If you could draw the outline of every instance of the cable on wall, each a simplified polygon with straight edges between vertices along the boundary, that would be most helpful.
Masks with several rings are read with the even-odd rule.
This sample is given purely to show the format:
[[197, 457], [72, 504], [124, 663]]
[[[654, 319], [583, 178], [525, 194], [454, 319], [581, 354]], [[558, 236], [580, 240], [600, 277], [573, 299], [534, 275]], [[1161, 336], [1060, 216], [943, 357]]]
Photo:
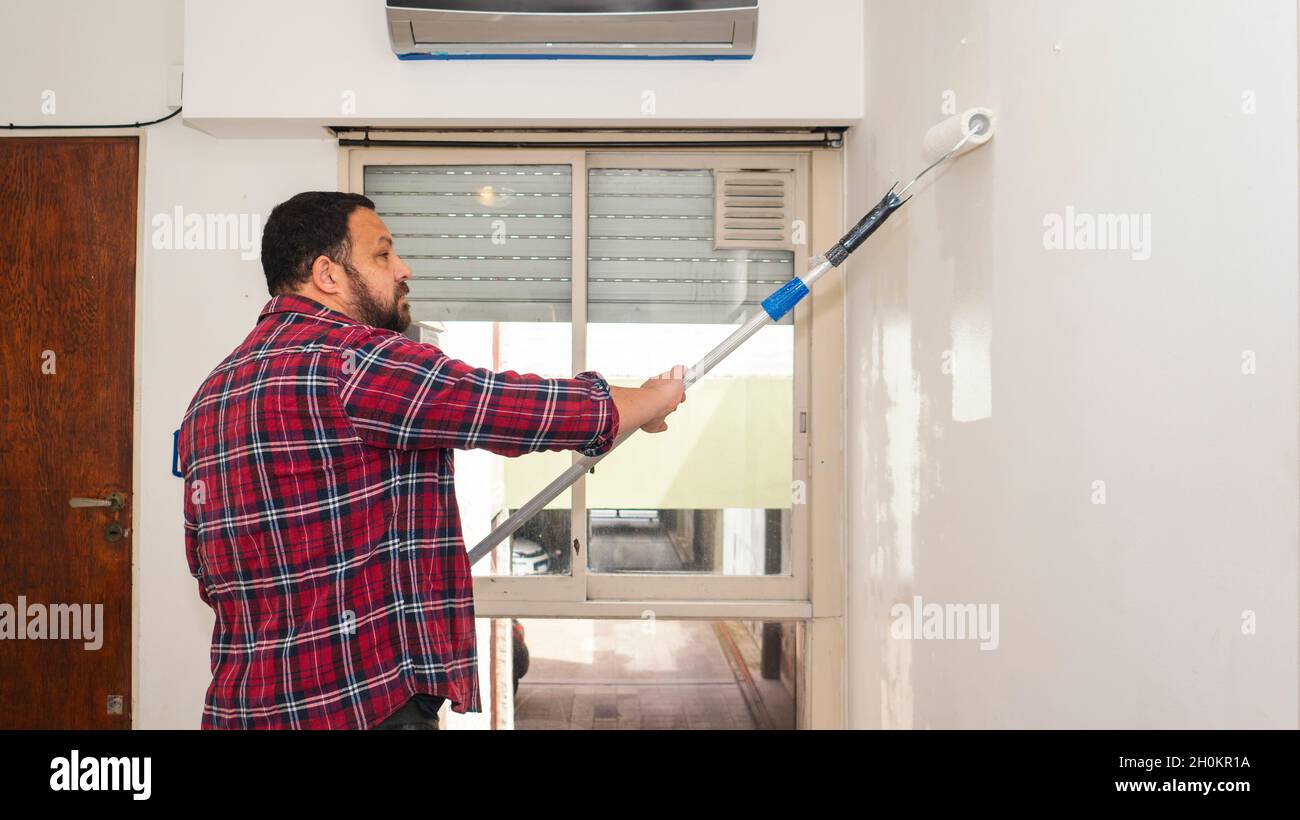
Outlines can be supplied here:
[[182, 107], [178, 107], [168, 115], [150, 121], [114, 124], [88, 124], [84, 125], [74, 124], [24, 125], [9, 123], [3, 126], [6, 130], [57, 130], [80, 129], [115, 129], [144, 127], [161, 123], [171, 119], [182, 112]]

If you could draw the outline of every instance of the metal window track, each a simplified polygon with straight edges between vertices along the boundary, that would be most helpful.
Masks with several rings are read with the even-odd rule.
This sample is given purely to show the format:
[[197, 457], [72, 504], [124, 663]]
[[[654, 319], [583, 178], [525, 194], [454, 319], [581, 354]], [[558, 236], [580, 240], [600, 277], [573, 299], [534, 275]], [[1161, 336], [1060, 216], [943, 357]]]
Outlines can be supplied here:
[[[341, 146], [356, 147], [571, 148], [598, 148], [602, 147], [640, 149], [677, 148], [753, 148], [776, 147], [841, 148], [845, 126], [824, 126], [808, 128], [667, 128], [663, 129], [586, 127], [582, 128], [418, 128], [333, 125], [328, 127]], [[529, 138], [541, 134], [554, 135], [582, 135], [581, 139], [565, 140]], [[615, 135], [644, 135], [645, 139], [622, 140], [600, 138]], [[517, 139], [487, 139], [483, 135], [512, 136]], [[679, 139], [685, 135], [697, 135], [716, 139]]]

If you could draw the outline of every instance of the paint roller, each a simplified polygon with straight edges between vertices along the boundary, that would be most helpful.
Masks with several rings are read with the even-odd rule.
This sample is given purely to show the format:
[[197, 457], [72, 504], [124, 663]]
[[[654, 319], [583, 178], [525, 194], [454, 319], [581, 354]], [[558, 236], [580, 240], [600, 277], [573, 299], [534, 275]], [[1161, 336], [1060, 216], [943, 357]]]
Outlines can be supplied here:
[[[923, 156], [932, 162], [895, 194], [896, 183], [866, 215], [822, 256], [815, 258], [807, 272], [788, 281], [762, 302], [762, 308], [685, 373], [684, 386], [688, 389], [763, 327], [782, 318], [809, 292], [812, 285], [829, 270], [840, 265], [896, 211], [911, 198], [904, 196], [920, 179], [942, 163], [973, 150], [991, 140], [995, 125], [993, 112], [986, 108], [972, 108], [936, 124], [925, 135], [922, 146]], [[480, 541], [468, 554], [471, 566], [521, 528], [524, 524], [602, 460], [603, 456], [580, 458]], [[622, 431], [606, 455], [634, 433], [636, 428]]]

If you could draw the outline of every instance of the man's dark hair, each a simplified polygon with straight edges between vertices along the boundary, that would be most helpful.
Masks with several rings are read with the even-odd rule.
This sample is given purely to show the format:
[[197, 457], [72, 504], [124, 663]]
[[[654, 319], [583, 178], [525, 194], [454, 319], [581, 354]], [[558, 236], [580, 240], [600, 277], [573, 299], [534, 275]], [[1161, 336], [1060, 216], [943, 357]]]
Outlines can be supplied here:
[[360, 194], [322, 191], [300, 193], [274, 207], [266, 223], [262, 237], [261, 261], [267, 281], [268, 291], [272, 296], [293, 291], [310, 278], [312, 265], [317, 257], [324, 255], [342, 265], [349, 262], [351, 249], [348, 221], [350, 214], [359, 207], [375, 210], [372, 200]]

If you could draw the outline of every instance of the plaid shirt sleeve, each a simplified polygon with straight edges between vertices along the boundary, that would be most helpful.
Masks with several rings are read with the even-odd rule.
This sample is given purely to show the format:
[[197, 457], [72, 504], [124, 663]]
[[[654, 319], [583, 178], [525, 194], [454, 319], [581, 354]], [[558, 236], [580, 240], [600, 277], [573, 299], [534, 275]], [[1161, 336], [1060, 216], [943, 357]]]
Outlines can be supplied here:
[[[192, 489], [201, 491], [201, 487], [192, 488], [190, 480], [191, 472], [187, 466], [183, 466], [182, 472], [185, 477], [182, 491], [183, 499], [183, 526], [186, 558], [190, 574], [196, 579], [201, 600], [211, 606], [206, 584], [204, 569], [201, 559], [197, 518], [195, 514]], [[183, 438], [177, 444], [182, 451], [187, 450], [188, 441]], [[181, 464], [187, 465], [187, 457], [182, 453]]]
[[597, 373], [585, 372], [567, 380], [474, 367], [450, 357], [437, 348], [390, 332], [368, 329], [350, 340], [341, 351], [338, 374], [342, 403], [358, 434], [372, 446], [397, 449], [449, 448], [484, 449], [508, 457], [543, 450], [577, 450], [587, 456], [601, 455], [613, 447], [620, 421], [606, 381]]
[[188, 498], [188, 490], [186, 490], [187, 497], [184, 506], [184, 534], [186, 553], [190, 573], [198, 583], [200, 599], [211, 607], [204, 577], [204, 571], [199, 556], [197, 528], [190, 513], [190, 504]]

